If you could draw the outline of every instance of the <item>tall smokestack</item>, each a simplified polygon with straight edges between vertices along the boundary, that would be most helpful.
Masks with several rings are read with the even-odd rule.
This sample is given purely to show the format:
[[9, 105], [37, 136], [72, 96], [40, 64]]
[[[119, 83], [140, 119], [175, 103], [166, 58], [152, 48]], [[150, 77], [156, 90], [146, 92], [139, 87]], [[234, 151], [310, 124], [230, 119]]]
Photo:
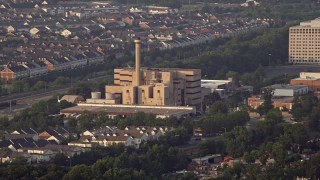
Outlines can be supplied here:
[[139, 86], [141, 85], [140, 70], [140, 61], [141, 57], [140, 53], [141, 45], [140, 37], [138, 37], [134, 40], [135, 46], [135, 71], [136, 75], [135, 86]]

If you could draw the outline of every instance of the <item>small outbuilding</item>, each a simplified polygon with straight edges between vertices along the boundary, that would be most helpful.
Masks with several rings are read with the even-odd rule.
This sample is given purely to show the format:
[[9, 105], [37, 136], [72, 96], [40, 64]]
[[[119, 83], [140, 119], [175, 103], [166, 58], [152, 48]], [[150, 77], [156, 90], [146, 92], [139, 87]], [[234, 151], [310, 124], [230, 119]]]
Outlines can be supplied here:
[[84, 98], [82, 96], [78, 95], [64, 95], [59, 101], [59, 102], [63, 100], [65, 100], [70, 103], [75, 104], [79, 103], [80, 102], [84, 102]]

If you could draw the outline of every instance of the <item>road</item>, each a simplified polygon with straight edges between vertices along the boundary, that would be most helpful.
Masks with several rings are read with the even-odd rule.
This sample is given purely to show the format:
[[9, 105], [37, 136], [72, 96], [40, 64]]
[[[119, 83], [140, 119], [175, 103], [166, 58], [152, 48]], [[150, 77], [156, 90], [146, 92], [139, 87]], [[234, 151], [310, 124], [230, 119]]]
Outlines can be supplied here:
[[319, 72], [320, 70], [320, 64], [313, 64], [311, 65], [294, 65], [276, 66], [271, 66], [265, 67], [266, 77], [271, 78], [287, 74], [287, 75], [292, 76], [292, 75], [296, 75], [298, 76], [300, 72], [305, 71], [315, 71]]
[[31, 107], [33, 103], [38, 102], [41, 100], [47, 100], [51, 98], [52, 98], [53, 95], [58, 94], [62, 94], [67, 92], [69, 88], [61, 88], [63, 89], [52, 90], [40, 93], [33, 94], [20, 97], [20, 96], [11, 99], [17, 101], [17, 105], [13, 106], [12, 106], [11, 110], [8, 108], [0, 110], [0, 116], [7, 116], [11, 117], [15, 115], [24, 109]]
[[[69, 89], [71, 85], [65, 85], [67, 86], [59, 87], [52, 87], [48, 89], [39, 91], [34, 91], [23, 93], [15, 94], [3, 97], [0, 98], [0, 102], [11, 101], [9, 100], [14, 101], [13, 100], [17, 101], [17, 105], [13, 106], [12, 105], [12, 109], [8, 108], [0, 110], [0, 117], [3, 116], [7, 116], [11, 117], [13, 116], [24, 109], [31, 107], [33, 103], [38, 102], [41, 100], [49, 100], [53, 95], [66, 93]], [[89, 79], [86, 81], [97, 81], [105, 78], [109, 78], [112, 76], [110, 75], [105, 75], [107, 76], [102, 76], [94, 78]]]
[[68, 84], [67, 86], [57, 87], [53, 87], [49, 89], [44, 90], [34, 91], [27, 92], [14, 94], [6, 96], [0, 98], [0, 102], [2, 102], [17, 100], [22, 99], [26, 97], [29, 97], [35, 95], [45, 95], [49, 93], [55, 93], [53, 92], [62, 90], [66, 89], [69, 89], [70, 87]]

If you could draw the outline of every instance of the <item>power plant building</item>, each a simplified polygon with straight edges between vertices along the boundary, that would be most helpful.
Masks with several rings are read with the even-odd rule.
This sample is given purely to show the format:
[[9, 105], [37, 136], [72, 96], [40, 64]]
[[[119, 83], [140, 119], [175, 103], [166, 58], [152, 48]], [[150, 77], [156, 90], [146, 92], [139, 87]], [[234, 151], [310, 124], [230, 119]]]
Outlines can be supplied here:
[[114, 85], [106, 85], [104, 92], [115, 95], [116, 102], [121, 104], [132, 105], [136, 104], [143, 105], [147, 105], [162, 106], [166, 105], [171, 106], [183, 106], [187, 105], [192, 106], [197, 106], [201, 104], [203, 95], [201, 84], [201, 69], [186, 69], [164, 68], [140, 68], [140, 39], [136, 39], [135, 42], [136, 47], [135, 51], [136, 55], [135, 64], [135, 68], [119, 68], [114, 70]]
[[141, 58], [140, 51], [141, 43], [138, 37], [135, 41], [135, 68], [130, 67], [114, 69], [114, 84], [105, 86], [105, 98], [101, 98], [101, 92], [91, 92], [91, 99], [87, 99], [85, 103], [79, 103], [77, 106], [64, 109], [60, 112], [68, 116], [80, 113], [84, 111], [88, 111], [95, 113], [102, 111], [106, 112], [111, 117], [118, 116], [122, 117], [139, 112], [151, 113], [161, 118], [172, 116], [179, 117], [190, 114], [195, 114], [197, 110], [201, 110], [201, 104], [205, 95], [211, 94], [211, 89], [201, 87], [201, 69], [187, 69], [165, 68], [140, 68]]

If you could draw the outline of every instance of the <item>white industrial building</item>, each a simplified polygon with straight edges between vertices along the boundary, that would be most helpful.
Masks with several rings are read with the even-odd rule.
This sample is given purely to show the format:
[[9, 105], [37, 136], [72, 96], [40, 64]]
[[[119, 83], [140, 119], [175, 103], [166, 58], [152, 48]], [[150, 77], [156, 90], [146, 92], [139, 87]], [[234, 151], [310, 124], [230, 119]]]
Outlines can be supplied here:
[[211, 90], [211, 93], [216, 92], [220, 95], [221, 98], [229, 97], [227, 96], [232, 93], [234, 87], [233, 86], [232, 78], [227, 79], [229, 80], [209, 80], [201, 79], [201, 86], [202, 88], [206, 88]]
[[292, 97], [298, 95], [304, 95], [308, 93], [308, 86], [303, 85], [299, 85], [281, 84], [276, 84], [269, 86], [266, 88], [271, 88], [275, 91], [274, 92], [273, 96], [276, 97]]

